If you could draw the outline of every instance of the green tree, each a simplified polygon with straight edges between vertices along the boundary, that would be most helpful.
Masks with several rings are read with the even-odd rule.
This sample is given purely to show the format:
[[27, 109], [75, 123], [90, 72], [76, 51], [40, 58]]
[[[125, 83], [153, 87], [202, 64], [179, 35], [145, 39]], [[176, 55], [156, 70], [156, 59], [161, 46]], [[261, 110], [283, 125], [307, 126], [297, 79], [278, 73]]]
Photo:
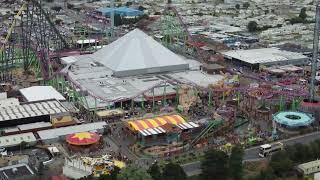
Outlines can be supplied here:
[[186, 180], [187, 178], [187, 176], [185, 172], [182, 167], [178, 164], [176, 164], [169, 162], [171, 163], [166, 164], [163, 170], [162, 176], [163, 178], [163, 180]]
[[245, 2], [243, 5], [244, 8], [247, 9], [250, 7], [250, 3], [249, 2]]
[[152, 180], [152, 178], [144, 169], [132, 166], [128, 166], [124, 168], [123, 168], [117, 176], [117, 180]]
[[307, 18], [306, 9], [304, 6], [300, 11], [299, 18], [303, 19], [303, 20]]
[[293, 162], [292, 161], [289, 157], [286, 151], [280, 151], [272, 155], [271, 159], [269, 164], [272, 169], [273, 169], [274, 173], [278, 176], [282, 176], [286, 174], [293, 166]]
[[247, 26], [248, 31], [251, 32], [256, 32], [258, 30], [258, 26], [257, 22], [253, 21], [250, 21]]
[[226, 153], [222, 151], [216, 150], [210, 150], [205, 153], [204, 157], [201, 161], [202, 176], [204, 180], [212, 180], [213, 176], [215, 180], [223, 180], [227, 179], [228, 175], [228, 157]]
[[147, 171], [151, 176], [153, 180], [160, 180], [162, 179], [162, 175], [160, 169], [160, 168], [157, 163], [153, 163], [149, 168]]
[[236, 9], [240, 9], [240, 5], [238, 4], [236, 4], [235, 7]]
[[250, 177], [249, 180], [272, 180], [276, 179], [276, 177], [273, 172], [272, 168], [268, 168], [264, 170], [261, 170], [259, 174], [253, 177]]
[[233, 179], [235, 180], [239, 180], [243, 179], [243, 162], [242, 164], [244, 152], [242, 147], [238, 146], [234, 146], [232, 149], [231, 154], [229, 160], [229, 167], [231, 174], [230, 174]]
[[111, 174], [106, 174], [100, 175], [99, 180], [117, 180], [117, 175], [119, 174], [120, 170], [120, 168], [116, 166], [114, 168], [110, 173]]

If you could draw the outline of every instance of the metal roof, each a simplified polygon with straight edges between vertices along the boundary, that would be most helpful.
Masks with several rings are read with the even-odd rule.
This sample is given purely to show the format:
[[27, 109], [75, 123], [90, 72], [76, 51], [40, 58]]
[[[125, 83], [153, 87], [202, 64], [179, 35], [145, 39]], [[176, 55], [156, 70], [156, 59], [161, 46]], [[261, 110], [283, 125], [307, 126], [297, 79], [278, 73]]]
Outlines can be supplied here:
[[[17, 105], [4, 107], [0, 107], [0, 121], [15, 120], [13, 119], [28, 118], [37, 116], [48, 115], [64, 113], [68, 112], [68, 110], [64, 108], [62, 104], [57, 101], [53, 100], [51, 101], [38, 102], [27, 104]], [[49, 113], [52, 112], [54, 113]]]
[[79, 125], [64, 127], [58, 128], [45, 130], [39, 131], [37, 132], [41, 140], [45, 140], [59, 138], [57, 137], [63, 136], [74, 133], [82, 132], [93, 131], [101, 129], [103, 129], [107, 124], [106, 122], [102, 121], [103, 122], [99, 122], [84, 124]]
[[308, 59], [308, 57], [304, 55], [299, 53], [282, 50], [275, 48], [264, 48], [260, 49], [240, 50], [234, 50], [226, 52], [221, 53], [229, 58], [233, 58], [251, 64], [260, 64], [276, 62], [287, 61], [303, 59]]
[[58, 91], [51, 86], [31, 86], [33, 87], [24, 88], [19, 90], [20, 92], [25, 98], [28, 102], [40, 101], [54, 99], [61, 101], [67, 100], [58, 92]]
[[189, 64], [181, 57], [172, 52], [161, 44], [140, 30], [139, 29], [135, 29], [112, 43], [92, 54], [92, 58], [96, 61], [113, 70], [116, 76], [129, 76], [143, 74], [163, 72], [169, 71], [182, 70], [186, 70], [189, 68]]
[[97, 9], [97, 11], [102, 13], [102, 14], [106, 16], [110, 16], [112, 12], [113, 10], [115, 14], [118, 14], [122, 16], [138, 16], [143, 15], [143, 12], [139, 10], [131, 8], [125, 7], [120, 7], [116, 8], [101, 8]]
[[28, 143], [29, 142], [36, 142], [36, 139], [33, 133], [29, 132], [31, 133], [25, 133], [13, 135], [4, 136], [0, 137], [0, 147], [10, 147], [18, 145], [23, 141]]

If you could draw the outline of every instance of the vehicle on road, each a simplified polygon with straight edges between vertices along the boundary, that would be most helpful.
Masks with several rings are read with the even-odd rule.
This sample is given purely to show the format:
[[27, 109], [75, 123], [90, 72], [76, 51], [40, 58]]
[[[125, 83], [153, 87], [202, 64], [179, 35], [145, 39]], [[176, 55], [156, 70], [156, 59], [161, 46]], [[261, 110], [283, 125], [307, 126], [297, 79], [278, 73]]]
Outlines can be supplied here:
[[265, 144], [260, 146], [259, 153], [259, 157], [266, 157], [275, 152], [283, 150], [284, 146], [283, 143], [279, 142], [271, 144]]

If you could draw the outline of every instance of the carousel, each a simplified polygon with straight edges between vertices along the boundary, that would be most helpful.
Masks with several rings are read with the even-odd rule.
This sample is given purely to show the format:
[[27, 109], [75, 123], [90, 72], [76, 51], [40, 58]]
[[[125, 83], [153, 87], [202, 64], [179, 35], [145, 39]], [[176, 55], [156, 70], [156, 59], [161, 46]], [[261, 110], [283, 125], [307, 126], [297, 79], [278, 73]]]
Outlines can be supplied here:
[[100, 135], [97, 134], [92, 132], [78, 132], [80, 133], [75, 133], [67, 135], [66, 138], [66, 142], [68, 143], [69, 147], [70, 150], [75, 151], [91, 150], [95, 150], [99, 149], [99, 145], [104, 143], [100, 143]]

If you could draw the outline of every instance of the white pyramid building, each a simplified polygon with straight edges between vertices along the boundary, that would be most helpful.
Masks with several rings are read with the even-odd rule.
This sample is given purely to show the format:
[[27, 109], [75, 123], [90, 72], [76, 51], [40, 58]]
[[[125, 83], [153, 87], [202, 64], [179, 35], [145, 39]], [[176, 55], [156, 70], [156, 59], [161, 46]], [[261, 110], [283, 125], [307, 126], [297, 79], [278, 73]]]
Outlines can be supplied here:
[[185, 70], [189, 69], [189, 64], [181, 57], [172, 52], [151, 37], [146, 34], [139, 29], [135, 29], [119, 39], [103, 48], [92, 54], [92, 59], [97, 62], [98, 62], [111, 69], [114, 75], [119, 77], [126, 76], [138, 75], [150, 73], [154, 73]]

